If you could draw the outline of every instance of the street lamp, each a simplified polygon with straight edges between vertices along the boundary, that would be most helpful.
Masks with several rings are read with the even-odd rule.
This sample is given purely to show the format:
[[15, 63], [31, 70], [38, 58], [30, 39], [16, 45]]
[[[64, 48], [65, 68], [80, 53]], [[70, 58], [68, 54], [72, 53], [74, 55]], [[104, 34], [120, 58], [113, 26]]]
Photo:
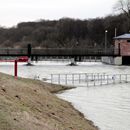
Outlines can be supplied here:
[[105, 51], [106, 53], [107, 45], [107, 32], [109, 31], [105, 30]]

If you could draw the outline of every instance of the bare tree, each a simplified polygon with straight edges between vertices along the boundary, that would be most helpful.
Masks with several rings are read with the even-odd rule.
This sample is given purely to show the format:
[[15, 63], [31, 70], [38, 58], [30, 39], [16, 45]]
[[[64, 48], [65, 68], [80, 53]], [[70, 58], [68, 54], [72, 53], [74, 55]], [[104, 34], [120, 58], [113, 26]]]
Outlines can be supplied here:
[[130, 0], [119, 0], [116, 4], [114, 8], [114, 10], [123, 12], [130, 20]]
[[130, 0], [119, 0], [116, 4], [114, 8], [115, 11], [122, 12], [126, 17], [126, 21], [128, 26], [128, 30], [126, 30], [130, 32]]

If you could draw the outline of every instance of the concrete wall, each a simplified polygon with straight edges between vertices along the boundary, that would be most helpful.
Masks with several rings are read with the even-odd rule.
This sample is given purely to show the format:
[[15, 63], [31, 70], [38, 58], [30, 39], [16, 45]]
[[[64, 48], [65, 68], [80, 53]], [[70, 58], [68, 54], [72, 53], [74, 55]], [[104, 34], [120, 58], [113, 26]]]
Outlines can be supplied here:
[[114, 64], [114, 58], [112, 57], [102, 57], [101, 60], [103, 63], [110, 64]]
[[115, 57], [114, 60], [114, 64], [117, 65], [122, 65], [122, 57], [121, 56], [119, 57]]
[[117, 65], [122, 65], [122, 57], [102, 57], [102, 60], [101, 61], [106, 64]]

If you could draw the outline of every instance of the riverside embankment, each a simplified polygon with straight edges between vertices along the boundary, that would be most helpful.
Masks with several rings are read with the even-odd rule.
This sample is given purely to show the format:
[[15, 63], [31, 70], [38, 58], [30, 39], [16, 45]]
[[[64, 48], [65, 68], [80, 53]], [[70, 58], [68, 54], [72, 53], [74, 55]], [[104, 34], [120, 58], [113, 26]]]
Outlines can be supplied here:
[[97, 127], [94, 126], [92, 122], [84, 118], [83, 114], [82, 114], [76, 110], [74, 108], [71, 104], [63, 100], [58, 98], [54, 93], [62, 90], [68, 89], [64, 86], [52, 85], [36, 80], [26, 79], [22, 78], [14, 79], [14, 77], [6, 74], [0, 73], [0, 130], [97, 130]]

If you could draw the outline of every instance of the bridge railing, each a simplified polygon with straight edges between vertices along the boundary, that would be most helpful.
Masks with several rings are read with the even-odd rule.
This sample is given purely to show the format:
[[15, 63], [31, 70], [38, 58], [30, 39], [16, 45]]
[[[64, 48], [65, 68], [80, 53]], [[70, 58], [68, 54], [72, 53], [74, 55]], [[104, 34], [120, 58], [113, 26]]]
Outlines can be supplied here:
[[0, 50], [0, 55], [20, 55], [18, 54], [23, 55], [27, 55], [28, 53], [26, 48], [15, 49], [13, 48], [3, 48], [1, 49]]
[[107, 48], [107, 50], [106, 50], [102, 48], [41, 48], [39, 49], [33, 48], [29, 47], [31, 48], [20, 48], [16, 49], [10, 48], [1, 48], [0, 51], [0, 56], [6, 56], [13, 55], [18, 56], [16, 55], [26, 56], [24, 55], [29, 56], [114, 56], [119, 55], [119, 50], [117, 49], [111, 48]]
[[116, 50], [112, 48], [106, 50], [102, 49], [88, 48], [74, 48], [76, 49], [70, 48], [54, 48], [50, 49], [52, 48], [49, 48], [45, 49], [32, 49], [32, 55], [49, 55], [47, 56], [52, 55], [62, 55], [67, 56], [71, 56], [75, 55], [73, 56], [79, 55], [77, 56], [81, 56], [85, 55], [84, 56], [90, 55], [94, 56], [92, 55], [118, 55], [118, 50]]

